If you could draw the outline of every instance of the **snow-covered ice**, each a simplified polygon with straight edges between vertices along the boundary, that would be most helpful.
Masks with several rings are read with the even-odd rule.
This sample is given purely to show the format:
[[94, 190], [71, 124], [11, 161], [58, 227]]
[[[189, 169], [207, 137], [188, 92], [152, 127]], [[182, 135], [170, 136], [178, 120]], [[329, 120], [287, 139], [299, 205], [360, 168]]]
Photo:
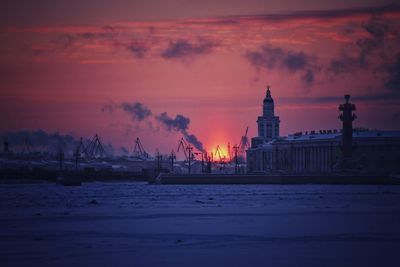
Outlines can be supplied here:
[[86, 183], [79, 187], [68, 187], [52, 184], [0, 184], [0, 266], [212, 266], [400, 266], [400, 186], [353, 185], [150, 185], [143, 183]]

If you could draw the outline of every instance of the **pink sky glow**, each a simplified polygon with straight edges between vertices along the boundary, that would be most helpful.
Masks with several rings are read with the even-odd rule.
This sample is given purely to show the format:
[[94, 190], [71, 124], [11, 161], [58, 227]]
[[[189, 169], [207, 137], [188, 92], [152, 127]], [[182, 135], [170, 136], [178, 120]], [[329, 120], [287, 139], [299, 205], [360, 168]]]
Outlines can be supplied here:
[[[228, 1], [220, 1], [208, 9], [194, 1], [192, 6], [188, 1], [171, 1], [176, 5], [183, 4], [180, 13], [170, 7], [152, 12], [149, 5], [131, 6], [123, 1], [116, 1], [122, 6], [124, 2], [136, 16], [129, 16], [124, 8], [105, 11], [105, 1], [99, 1], [99, 7], [90, 1], [83, 1], [82, 10], [73, 16], [66, 10], [64, 16], [33, 17], [30, 21], [17, 19], [24, 13], [15, 6], [8, 7], [16, 13], [15, 20], [6, 15], [0, 26], [0, 95], [2, 102], [0, 109], [0, 132], [40, 129], [88, 137], [98, 133], [106, 143], [111, 143], [117, 151], [122, 146], [132, 149], [136, 137], [140, 137], [146, 149], [152, 154], [157, 149], [165, 153], [175, 149], [182, 134], [174, 128], [169, 128], [160, 122], [160, 114], [165, 112], [172, 118], [179, 114], [190, 119], [187, 133], [196, 135], [208, 152], [218, 145], [237, 144], [248, 125], [250, 138], [256, 135], [256, 117], [260, 115], [266, 86], [270, 84], [275, 103], [275, 112], [281, 119], [281, 134], [285, 135], [300, 131], [341, 128], [337, 107], [342, 102], [344, 94], [350, 94], [358, 109], [355, 126], [388, 130], [400, 130], [400, 5], [380, 5], [383, 1], [346, 1], [338, 1], [338, 6], [318, 4], [318, 1], [305, 1], [302, 7], [289, 0], [267, 5], [262, 1], [254, 0], [245, 9], [242, 1], [232, 1], [232, 8], [222, 9], [229, 5]], [[152, 113], [142, 118], [133, 116], [122, 106], [138, 102]], [[55, 1], [62, 7], [66, 1]], [[50, 13], [52, 7], [42, 5]], [[45, 11], [36, 6], [38, 14]]]

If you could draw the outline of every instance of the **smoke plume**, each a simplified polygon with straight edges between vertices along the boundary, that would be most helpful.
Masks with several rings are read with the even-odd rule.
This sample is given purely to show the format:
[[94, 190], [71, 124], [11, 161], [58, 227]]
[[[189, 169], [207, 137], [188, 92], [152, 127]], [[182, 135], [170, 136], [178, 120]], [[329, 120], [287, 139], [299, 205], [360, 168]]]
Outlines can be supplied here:
[[131, 116], [133, 120], [142, 121], [152, 115], [152, 114], [151, 110], [139, 102], [129, 103], [125, 102], [121, 104], [121, 106], [122, 110], [131, 115]]
[[180, 114], [176, 115], [175, 118], [169, 117], [169, 115], [165, 112], [162, 113], [156, 117], [157, 120], [166, 127], [166, 129], [170, 131], [173, 130], [181, 133], [187, 141], [193, 145], [196, 149], [204, 153], [204, 149], [202, 144], [195, 135], [191, 134], [188, 133], [189, 123], [190, 125], [190, 119]]
[[128, 113], [133, 121], [139, 122], [152, 119], [152, 117], [169, 131], [173, 131], [181, 133], [187, 141], [195, 147], [195, 148], [203, 153], [204, 149], [202, 143], [196, 136], [188, 132], [190, 123], [190, 119], [180, 114], [176, 115], [175, 118], [169, 116], [166, 111], [158, 115], [153, 115], [153, 112], [147, 107], [143, 104], [139, 102], [129, 103], [124, 102], [120, 105], [110, 105], [108, 104], [103, 106], [102, 111], [113, 112], [115, 107], [122, 109], [126, 113]]

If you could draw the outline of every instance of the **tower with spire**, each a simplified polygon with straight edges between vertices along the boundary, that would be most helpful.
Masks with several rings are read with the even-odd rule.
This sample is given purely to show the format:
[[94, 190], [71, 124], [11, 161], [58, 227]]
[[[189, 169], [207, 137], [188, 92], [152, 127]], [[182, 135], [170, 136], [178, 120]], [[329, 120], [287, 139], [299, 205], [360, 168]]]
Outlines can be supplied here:
[[270, 141], [279, 137], [279, 127], [280, 121], [279, 117], [274, 115], [274, 101], [271, 95], [270, 86], [267, 86], [266, 96], [263, 101], [263, 112], [262, 116], [259, 116], [257, 121], [258, 127], [258, 137], [262, 137], [266, 142]]

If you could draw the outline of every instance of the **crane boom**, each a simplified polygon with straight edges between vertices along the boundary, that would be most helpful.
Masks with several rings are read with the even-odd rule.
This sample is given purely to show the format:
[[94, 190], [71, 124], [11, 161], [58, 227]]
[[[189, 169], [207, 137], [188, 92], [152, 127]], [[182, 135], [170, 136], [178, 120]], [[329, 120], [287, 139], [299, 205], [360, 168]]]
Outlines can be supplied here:
[[186, 161], [188, 158], [188, 156], [186, 152], [187, 149], [186, 148], [188, 147], [187, 142], [183, 139], [185, 138], [181, 138], [181, 139], [178, 144], [177, 152], [179, 152], [182, 147], [182, 150], [184, 154]]
[[133, 152], [134, 156], [148, 158], [149, 156], [149, 155], [145, 150], [139, 138], [140, 137], [137, 137], [135, 143], [134, 149]]

